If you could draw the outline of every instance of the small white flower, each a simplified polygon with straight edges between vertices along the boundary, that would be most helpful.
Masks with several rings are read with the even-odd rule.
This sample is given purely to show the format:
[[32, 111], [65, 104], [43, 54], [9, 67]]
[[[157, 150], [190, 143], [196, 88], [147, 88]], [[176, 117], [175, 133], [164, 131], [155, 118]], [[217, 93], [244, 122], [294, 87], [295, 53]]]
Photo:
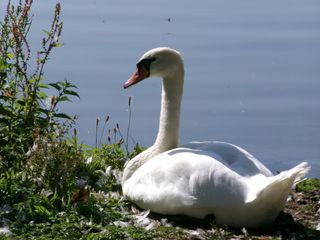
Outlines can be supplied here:
[[157, 228], [159, 225], [160, 227], [160, 222], [156, 221], [152, 221], [149, 225], [144, 228], [147, 230], [151, 230]]
[[59, 39], [59, 38], [58, 34], [55, 34], [53, 40], [54, 43], [58, 43]]
[[119, 184], [119, 186], [122, 182], [122, 171], [115, 169], [113, 171], [112, 169], [112, 174], [116, 179], [117, 184]]
[[111, 176], [112, 172], [112, 167], [110, 166], [108, 166], [105, 171], [104, 174], [105, 177], [107, 177]]
[[168, 222], [168, 219], [166, 218], [162, 218], [160, 221], [163, 226], [172, 227], [172, 224]]
[[146, 217], [147, 219], [148, 214], [149, 216], [150, 210], [145, 210], [147, 211], [144, 211], [134, 217], [137, 219], [137, 222], [142, 222]]
[[107, 193], [108, 196], [115, 199], [119, 200], [121, 197], [120, 193], [118, 192], [111, 192]]
[[245, 237], [248, 237], [248, 233], [246, 229], [247, 228], [242, 228], [241, 230]]
[[114, 220], [113, 225], [123, 227], [128, 227], [129, 225], [129, 223], [128, 222], [120, 221], [115, 221]]
[[192, 236], [192, 240], [193, 238], [200, 239], [205, 239], [204, 234], [205, 233], [202, 229], [192, 230], [186, 230], [186, 228], [183, 232], [187, 233], [188, 235]]
[[12, 207], [10, 205], [6, 204], [4, 204], [0, 210], [0, 212], [8, 214], [9, 213], [12, 211]]
[[85, 162], [86, 164], [90, 164], [92, 162], [93, 158], [92, 156], [91, 156], [87, 158]]
[[31, 149], [30, 148], [26, 154], [27, 157], [30, 157], [32, 152], [31, 153]]
[[7, 226], [0, 228], [0, 235], [12, 235], [12, 233]]

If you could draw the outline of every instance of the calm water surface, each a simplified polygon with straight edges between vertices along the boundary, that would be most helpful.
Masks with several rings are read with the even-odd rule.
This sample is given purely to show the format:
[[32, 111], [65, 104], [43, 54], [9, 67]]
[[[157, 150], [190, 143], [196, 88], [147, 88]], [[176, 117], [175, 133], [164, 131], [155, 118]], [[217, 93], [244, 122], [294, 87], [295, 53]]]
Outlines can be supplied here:
[[[159, 113], [161, 84], [158, 79], [150, 79], [126, 91], [121, 87], [135, 69], [135, 63], [142, 53], [152, 48], [160, 46], [170, 46], [182, 52], [185, 60], [186, 75], [181, 124], [181, 143], [196, 140], [216, 140], [232, 142], [250, 151], [275, 172], [289, 168], [302, 161], [309, 161], [313, 167], [310, 176], [320, 177], [320, 48], [320, 1], [276, 0], [255, 1], [251, 0], [235, 1], [198, 1], [96, 0], [61, 0], [64, 25], [62, 40], [65, 46], [55, 51], [46, 70], [48, 82], [67, 79], [78, 86], [81, 99], [67, 105], [62, 106], [62, 110], [79, 116], [77, 127], [84, 142], [93, 145], [95, 141], [95, 123], [97, 116], [103, 120], [108, 114], [112, 119], [107, 127], [112, 129], [118, 122], [125, 136], [128, 119], [128, 95], [133, 97], [131, 135], [134, 140], [145, 146], [152, 145], [157, 132]], [[42, 0], [35, 3], [31, 42], [34, 47], [39, 46], [41, 30], [47, 28], [52, 12], [54, 1]]]

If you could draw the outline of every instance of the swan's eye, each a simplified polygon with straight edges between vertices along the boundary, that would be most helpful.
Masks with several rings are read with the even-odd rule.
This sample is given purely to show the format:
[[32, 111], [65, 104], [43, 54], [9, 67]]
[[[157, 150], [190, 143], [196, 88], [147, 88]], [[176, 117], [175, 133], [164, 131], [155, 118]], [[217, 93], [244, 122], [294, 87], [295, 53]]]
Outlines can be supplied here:
[[137, 63], [137, 68], [141, 67], [139, 66], [144, 66], [146, 70], [150, 71], [150, 67], [151, 63], [155, 61], [157, 59], [154, 57], [151, 58], [143, 59]]

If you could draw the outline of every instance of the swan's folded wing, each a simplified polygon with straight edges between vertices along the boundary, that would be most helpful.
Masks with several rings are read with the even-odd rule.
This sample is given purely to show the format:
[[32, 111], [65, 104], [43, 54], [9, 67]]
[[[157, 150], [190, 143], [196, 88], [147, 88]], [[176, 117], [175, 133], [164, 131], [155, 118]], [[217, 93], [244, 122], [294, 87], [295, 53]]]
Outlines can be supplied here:
[[273, 176], [270, 170], [266, 167], [257, 159], [251, 154], [242, 148], [238, 146], [229, 143], [216, 141], [208, 141], [204, 142], [193, 142], [186, 144], [181, 147], [197, 150], [204, 151], [208, 155], [214, 158], [222, 163], [231, 169], [235, 172], [242, 176], [254, 176], [258, 174], [261, 174], [265, 176]]

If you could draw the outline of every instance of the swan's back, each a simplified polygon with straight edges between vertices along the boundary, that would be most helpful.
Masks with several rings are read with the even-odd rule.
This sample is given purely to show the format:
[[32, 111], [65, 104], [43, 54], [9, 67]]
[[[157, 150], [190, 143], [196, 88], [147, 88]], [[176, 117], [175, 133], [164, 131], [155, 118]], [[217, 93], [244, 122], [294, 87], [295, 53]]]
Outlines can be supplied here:
[[264, 166], [261, 162], [248, 152], [242, 148], [233, 144], [217, 141], [208, 141], [204, 142], [192, 142], [181, 146], [195, 150], [203, 151], [212, 157], [221, 162], [227, 166], [234, 171], [243, 176], [254, 176], [260, 174], [267, 176], [273, 176], [269, 169]]

